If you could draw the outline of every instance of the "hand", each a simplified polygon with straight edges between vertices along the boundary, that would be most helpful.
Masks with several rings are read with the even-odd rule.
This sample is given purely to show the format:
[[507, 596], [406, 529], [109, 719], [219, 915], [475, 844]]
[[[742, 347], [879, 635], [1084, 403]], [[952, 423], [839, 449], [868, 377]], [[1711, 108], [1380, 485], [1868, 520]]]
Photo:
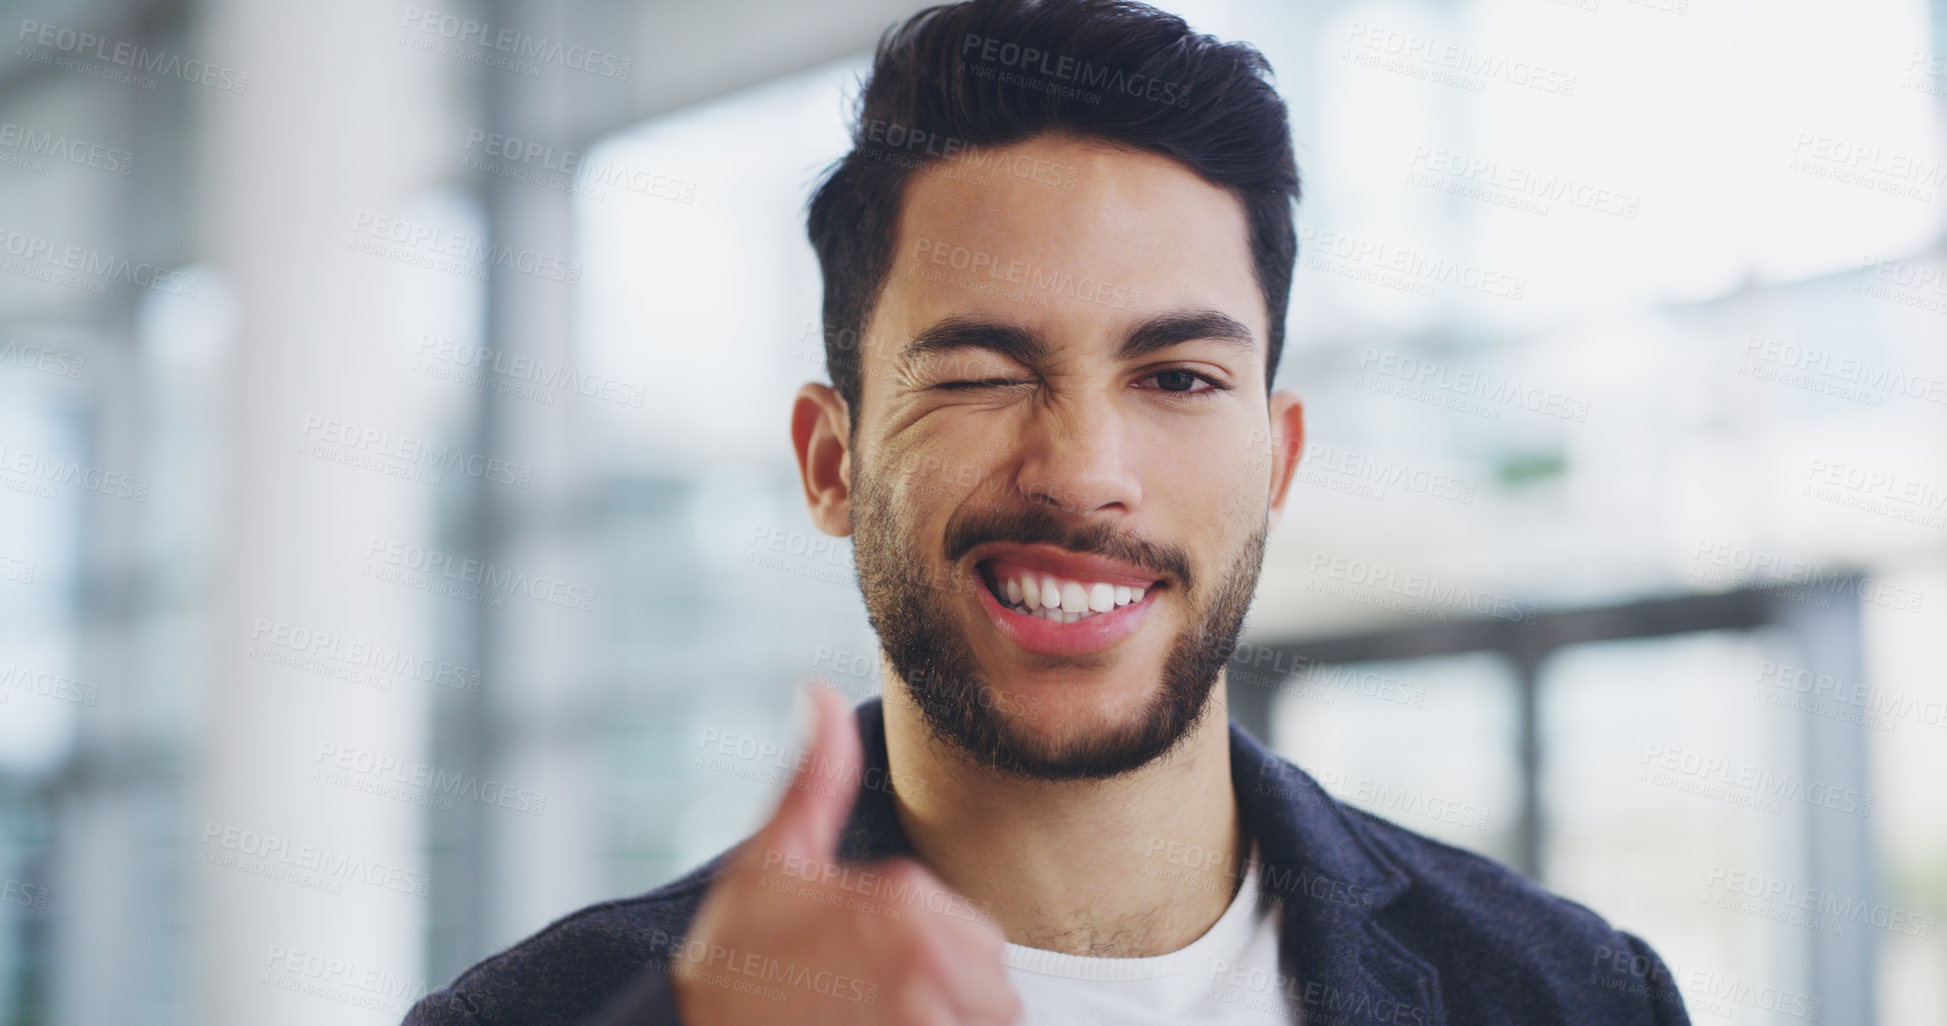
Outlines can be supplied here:
[[714, 883], [669, 968], [676, 1002], [686, 1026], [821, 1026], [827, 1024], [1003, 1025], [1017, 1022], [1022, 1007], [1009, 986], [1003, 961], [1004, 935], [978, 909], [910, 857], [862, 866], [837, 862], [836, 851], [863, 769], [861, 742], [851, 713], [837, 693], [823, 687], [811, 687], [816, 719], [811, 750], [773, 817], [744, 847]]

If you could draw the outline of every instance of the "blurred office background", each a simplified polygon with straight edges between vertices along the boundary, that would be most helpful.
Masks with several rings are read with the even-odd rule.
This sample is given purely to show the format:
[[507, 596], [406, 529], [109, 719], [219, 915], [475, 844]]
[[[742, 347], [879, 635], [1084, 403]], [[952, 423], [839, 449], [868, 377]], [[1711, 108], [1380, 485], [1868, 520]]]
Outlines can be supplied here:
[[[801, 229], [809, 184], [844, 147], [843, 116], [877, 33], [920, 5], [907, 2], [255, 3], [248, 0], [8, 0], [0, 10], [0, 1024], [392, 1023], [426, 989], [582, 904], [649, 889], [742, 836], [765, 816], [796, 752], [790, 693], [814, 673], [859, 699], [878, 688], [848, 545], [819, 536], [803, 513], [784, 418], [794, 386], [822, 374], [816, 268]], [[1232, 671], [1233, 712], [1340, 795], [1405, 825], [1501, 859], [1649, 939], [1672, 962], [1696, 1022], [1947, 1024], [1947, 291], [1946, 2], [1762, 0], [1188, 0], [1170, 5], [1200, 29], [1258, 45], [1290, 104], [1308, 194], [1282, 383], [1305, 394], [1311, 443]]]

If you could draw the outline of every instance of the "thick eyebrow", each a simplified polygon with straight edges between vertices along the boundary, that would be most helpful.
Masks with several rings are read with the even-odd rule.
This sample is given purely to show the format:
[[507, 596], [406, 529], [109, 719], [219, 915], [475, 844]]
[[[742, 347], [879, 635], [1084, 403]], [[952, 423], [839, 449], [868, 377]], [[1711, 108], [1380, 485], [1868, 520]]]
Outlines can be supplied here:
[[1032, 366], [1042, 361], [1047, 354], [1047, 346], [1039, 336], [1022, 328], [1002, 323], [970, 320], [954, 318], [937, 323], [920, 332], [902, 351], [901, 357], [908, 360], [936, 354], [971, 349], [989, 350], [1010, 358], [1024, 365]]
[[1192, 341], [1209, 340], [1220, 342], [1248, 353], [1256, 351], [1257, 343], [1251, 331], [1242, 323], [1216, 310], [1197, 310], [1159, 316], [1141, 324], [1126, 336], [1118, 351], [1119, 358], [1132, 359]]
[[[992, 351], [1027, 366], [1037, 365], [1048, 355], [1049, 347], [1039, 335], [1021, 327], [999, 322], [950, 318], [924, 329], [903, 348], [902, 359], [910, 360], [937, 354], [973, 349]], [[1141, 323], [1127, 334], [1117, 350], [1119, 359], [1133, 359], [1191, 341], [1213, 340], [1250, 354], [1258, 349], [1255, 337], [1247, 326], [1223, 313], [1207, 309], [1164, 314]]]

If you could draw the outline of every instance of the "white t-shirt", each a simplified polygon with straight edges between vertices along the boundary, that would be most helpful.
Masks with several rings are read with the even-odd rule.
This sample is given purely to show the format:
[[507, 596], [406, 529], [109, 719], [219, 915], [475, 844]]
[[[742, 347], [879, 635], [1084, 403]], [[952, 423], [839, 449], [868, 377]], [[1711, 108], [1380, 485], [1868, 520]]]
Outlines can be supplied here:
[[1278, 962], [1281, 910], [1275, 899], [1267, 900], [1259, 893], [1256, 857], [1251, 858], [1241, 886], [1223, 915], [1206, 933], [1182, 949], [1158, 956], [1137, 958], [1082, 957], [1012, 944], [1006, 945], [1005, 962], [1009, 979], [1024, 1007], [1022, 1026], [1111, 1026], [1197, 1023], [1227, 1026], [1282, 1026], [1302, 1021]]

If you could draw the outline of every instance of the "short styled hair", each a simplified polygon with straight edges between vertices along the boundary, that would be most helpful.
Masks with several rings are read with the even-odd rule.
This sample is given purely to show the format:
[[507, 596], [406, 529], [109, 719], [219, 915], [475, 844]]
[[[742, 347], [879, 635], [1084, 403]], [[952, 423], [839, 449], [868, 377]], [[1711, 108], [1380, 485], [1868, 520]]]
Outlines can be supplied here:
[[1101, 140], [1170, 157], [1240, 198], [1246, 211], [1255, 278], [1268, 309], [1267, 390], [1280, 359], [1296, 246], [1292, 214], [1301, 191], [1285, 105], [1268, 80], [1272, 69], [1256, 48], [1192, 32], [1181, 18], [1129, 0], [971, 0], [925, 9], [883, 35], [855, 110], [851, 151], [829, 168], [808, 205], [807, 230], [822, 269], [824, 337], [828, 374], [856, 417], [861, 391], [860, 349], [867, 322], [890, 273], [905, 185], [919, 171], [964, 153], [1051, 133]]

